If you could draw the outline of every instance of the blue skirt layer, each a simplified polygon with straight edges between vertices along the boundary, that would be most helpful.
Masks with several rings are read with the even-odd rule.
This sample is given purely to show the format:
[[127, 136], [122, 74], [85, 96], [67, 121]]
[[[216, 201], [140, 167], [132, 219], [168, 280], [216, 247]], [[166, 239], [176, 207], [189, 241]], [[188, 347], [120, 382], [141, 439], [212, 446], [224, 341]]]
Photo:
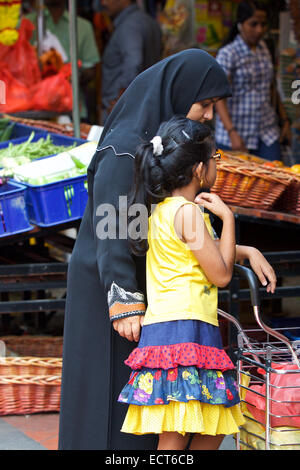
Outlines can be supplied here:
[[123, 403], [148, 406], [161, 404], [162, 405], [167, 404], [171, 401], [187, 402], [191, 400], [197, 400], [201, 402], [228, 407], [234, 406], [240, 402], [235, 371], [226, 371], [222, 373], [220, 371], [212, 370], [200, 369], [194, 366], [178, 366], [177, 368], [166, 370], [145, 368], [138, 372], [133, 372], [130, 377], [129, 381], [123, 389], [119, 397], [118, 401]]
[[217, 348], [223, 348], [221, 335], [218, 327], [199, 320], [176, 320], [172, 321], [157, 323], [143, 326], [138, 347], [141, 348], [147, 346], [157, 346], [184, 343], [196, 343], [200, 345], [216, 347]]

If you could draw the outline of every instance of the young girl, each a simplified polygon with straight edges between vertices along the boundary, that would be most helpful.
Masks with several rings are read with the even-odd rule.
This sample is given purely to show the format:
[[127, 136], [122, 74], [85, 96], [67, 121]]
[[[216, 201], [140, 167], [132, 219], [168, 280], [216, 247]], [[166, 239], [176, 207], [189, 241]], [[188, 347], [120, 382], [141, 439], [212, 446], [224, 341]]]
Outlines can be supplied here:
[[[225, 435], [235, 433], [244, 420], [239, 407], [239, 397], [233, 364], [223, 348], [218, 324], [217, 311], [218, 287], [224, 287], [230, 282], [235, 260], [235, 231], [233, 214], [217, 195], [200, 191], [213, 186], [216, 178], [216, 159], [213, 136], [209, 127], [183, 117], [176, 117], [160, 126], [158, 133], [151, 142], [143, 144], [137, 150], [135, 162], [136, 168], [134, 202], [143, 202], [145, 196], [149, 212], [152, 204], [158, 203], [149, 218], [148, 239], [134, 241], [134, 254], [147, 254], [147, 294], [148, 304], [139, 343], [125, 362], [133, 370], [129, 381], [120, 394], [118, 401], [130, 404], [121, 432], [137, 434], [159, 433], [158, 449], [186, 449], [190, 433], [194, 433], [189, 449], [217, 449]], [[219, 241], [215, 242], [209, 216], [202, 208], [208, 209], [223, 220], [222, 234]], [[193, 203], [196, 195], [200, 205]]]

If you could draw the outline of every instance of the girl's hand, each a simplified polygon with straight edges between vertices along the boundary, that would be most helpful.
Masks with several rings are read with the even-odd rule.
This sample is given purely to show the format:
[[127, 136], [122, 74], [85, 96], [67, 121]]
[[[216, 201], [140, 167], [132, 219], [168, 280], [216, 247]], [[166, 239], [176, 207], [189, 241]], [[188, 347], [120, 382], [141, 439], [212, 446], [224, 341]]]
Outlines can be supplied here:
[[277, 280], [276, 275], [272, 267], [268, 262], [261, 252], [257, 249], [253, 247], [248, 247], [248, 257], [250, 265], [253, 270], [262, 284], [263, 286], [267, 287], [267, 292], [275, 293], [275, 291]]
[[127, 317], [113, 321], [113, 328], [123, 337], [130, 341], [134, 341], [138, 342], [140, 337], [140, 331], [144, 320], [144, 316], [136, 315], [135, 316]]
[[203, 206], [221, 219], [225, 219], [223, 218], [231, 214], [233, 216], [232, 212], [229, 208], [222, 200], [218, 195], [214, 193], [209, 193], [203, 192], [199, 194], [198, 194], [195, 199], [194, 201], [195, 203]]

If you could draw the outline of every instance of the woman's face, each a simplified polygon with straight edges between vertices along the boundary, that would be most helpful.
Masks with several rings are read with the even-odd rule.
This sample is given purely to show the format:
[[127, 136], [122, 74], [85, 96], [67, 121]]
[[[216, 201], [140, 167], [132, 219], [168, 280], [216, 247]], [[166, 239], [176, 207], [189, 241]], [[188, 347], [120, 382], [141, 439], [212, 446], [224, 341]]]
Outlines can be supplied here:
[[256, 10], [252, 17], [242, 23], [240, 29], [240, 33], [245, 42], [251, 47], [255, 47], [265, 34], [267, 30], [267, 13], [264, 11]]
[[211, 99], [207, 99], [193, 104], [190, 109], [186, 116], [189, 119], [203, 123], [203, 122], [212, 120], [214, 113], [214, 104], [220, 99], [218, 98], [213, 98]]

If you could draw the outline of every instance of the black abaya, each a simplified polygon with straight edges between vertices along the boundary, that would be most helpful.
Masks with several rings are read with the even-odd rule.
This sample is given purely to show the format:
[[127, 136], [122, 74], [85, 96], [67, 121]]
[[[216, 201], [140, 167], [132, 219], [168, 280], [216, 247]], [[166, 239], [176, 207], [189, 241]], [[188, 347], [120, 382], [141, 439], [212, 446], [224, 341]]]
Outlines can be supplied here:
[[[136, 344], [121, 337], [112, 329], [109, 317], [109, 305], [112, 309], [119, 302], [123, 302], [122, 306], [138, 304], [145, 291], [145, 259], [132, 257], [127, 239], [100, 239], [97, 235], [97, 224], [101, 218], [97, 210], [101, 204], [112, 204], [118, 213], [119, 195], [128, 195], [133, 182], [135, 149], [142, 139], [152, 139], [161, 121], [171, 118], [175, 114], [186, 114], [194, 102], [208, 98], [229, 96], [230, 92], [226, 75], [214, 59], [205, 52], [194, 49], [177, 54], [160, 62], [138, 76], [120, 99], [108, 120], [88, 172], [89, 198], [72, 255], [68, 271], [68, 285], [65, 317], [62, 386], [59, 439], [59, 449], [110, 449], [117, 450], [156, 449], [156, 436], [134, 436], [119, 432], [127, 410], [126, 405], [117, 402], [118, 395], [128, 380], [130, 369], [123, 363]], [[115, 300], [112, 285], [116, 287], [119, 298]], [[131, 298], [127, 302], [126, 294]], [[117, 233], [119, 228], [117, 216]]]

